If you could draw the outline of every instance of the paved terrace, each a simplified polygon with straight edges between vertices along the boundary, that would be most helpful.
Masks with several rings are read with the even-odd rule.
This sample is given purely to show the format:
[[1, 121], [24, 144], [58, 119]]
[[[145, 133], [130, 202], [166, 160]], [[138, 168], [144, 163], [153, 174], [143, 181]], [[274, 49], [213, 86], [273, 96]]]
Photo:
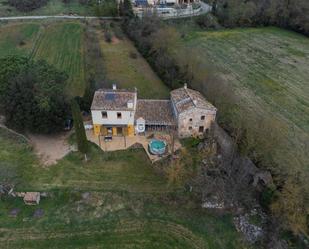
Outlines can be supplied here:
[[[105, 142], [103, 136], [101, 136], [101, 142], [98, 137], [93, 134], [93, 130], [87, 130], [86, 133], [88, 140], [96, 144], [104, 151], [110, 151], [125, 150], [136, 144], [141, 144], [149, 158], [152, 163], [153, 163], [171, 154], [171, 138], [169, 134], [165, 133], [157, 133], [159, 132], [145, 134], [147, 136], [142, 135], [138, 135], [130, 137], [116, 136], [113, 137], [112, 141]], [[158, 156], [150, 154], [148, 150], [148, 145], [152, 138], [147, 138], [152, 134], [154, 134], [154, 138], [163, 140], [167, 142], [168, 146], [168, 153], [162, 156]], [[177, 139], [175, 140], [174, 151], [175, 151], [181, 148], [181, 143]]]

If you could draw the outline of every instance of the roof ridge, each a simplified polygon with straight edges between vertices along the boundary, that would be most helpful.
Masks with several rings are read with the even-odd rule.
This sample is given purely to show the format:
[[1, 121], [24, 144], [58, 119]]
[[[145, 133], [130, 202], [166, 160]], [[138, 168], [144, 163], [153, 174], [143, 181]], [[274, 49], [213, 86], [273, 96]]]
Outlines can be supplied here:
[[137, 101], [172, 101], [169, 99], [137, 99]]
[[197, 106], [194, 100], [189, 92], [187, 88], [184, 88], [185, 91], [189, 97], [195, 107], [197, 107]]

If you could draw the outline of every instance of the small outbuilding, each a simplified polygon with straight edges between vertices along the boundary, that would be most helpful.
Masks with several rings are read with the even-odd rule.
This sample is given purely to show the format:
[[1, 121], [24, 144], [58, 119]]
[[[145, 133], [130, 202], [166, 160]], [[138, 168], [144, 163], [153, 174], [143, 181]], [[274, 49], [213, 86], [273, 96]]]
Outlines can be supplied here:
[[23, 199], [25, 204], [28, 205], [38, 205], [40, 201], [40, 192], [26, 192]]

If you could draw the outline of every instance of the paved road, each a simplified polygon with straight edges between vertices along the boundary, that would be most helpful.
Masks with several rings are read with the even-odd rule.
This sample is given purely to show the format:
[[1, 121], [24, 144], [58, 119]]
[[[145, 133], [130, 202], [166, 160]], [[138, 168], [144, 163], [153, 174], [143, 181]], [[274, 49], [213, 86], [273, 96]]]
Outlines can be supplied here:
[[0, 17], [0, 21], [3, 20], [32, 20], [39, 19], [37, 20], [44, 19], [103, 19], [107, 20], [116, 19], [120, 19], [120, 17], [105, 17], [87, 16], [69, 15], [57, 15], [53, 16], [20, 16], [4, 17]]

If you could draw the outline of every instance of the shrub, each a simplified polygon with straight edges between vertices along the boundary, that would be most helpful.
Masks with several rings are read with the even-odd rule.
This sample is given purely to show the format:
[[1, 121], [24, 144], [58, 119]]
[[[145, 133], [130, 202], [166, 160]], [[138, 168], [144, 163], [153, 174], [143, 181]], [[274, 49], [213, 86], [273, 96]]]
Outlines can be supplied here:
[[37, 9], [45, 5], [49, 1], [47, 0], [8, 0], [9, 5], [13, 6], [14, 7], [18, 10], [24, 12], [33, 11], [31, 10]]
[[72, 99], [71, 104], [71, 110], [73, 118], [75, 131], [76, 135], [77, 145], [78, 149], [81, 153], [86, 154], [88, 151], [88, 144], [84, 126], [81, 114], [81, 111], [79, 106], [76, 100], [74, 99]]
[[109, 43], [112, 41], [112, 33], [110, 31], [106, 31], [104, 34], [105, 41]]
[[204, 15], [198, 16], [195, 20], [195, 22], [202, 28], [215, 29], [219, 29], [221, 27], [219, 23], [218, 22], [216, 17], [209, 13]]

